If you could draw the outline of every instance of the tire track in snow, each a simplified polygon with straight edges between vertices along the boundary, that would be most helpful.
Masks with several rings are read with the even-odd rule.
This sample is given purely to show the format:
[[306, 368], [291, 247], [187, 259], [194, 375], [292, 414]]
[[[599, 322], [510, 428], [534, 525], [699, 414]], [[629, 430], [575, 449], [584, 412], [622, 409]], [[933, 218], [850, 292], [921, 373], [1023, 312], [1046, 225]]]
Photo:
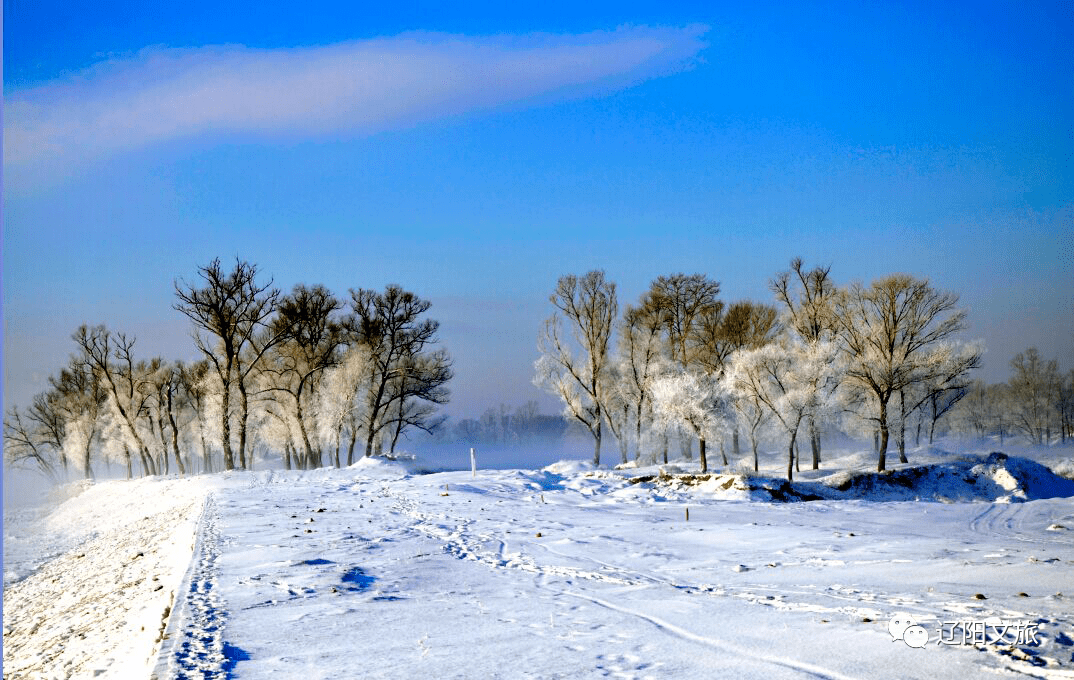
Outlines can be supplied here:
[[825, 680], [857, 680], [857, 679], [816, 665], [776, 656], [760, 654], [757, 650], [743, 648], [712, 638], [700, 635], [652, 615], [637, 611], [593, 596], [571, 591], [560, 591], [565, 595], [571, 596], [611, 610], [647, 621], [662, 632], [688, 641], [704, 645], [722, 652], [786, 668], [810, 677], [821, 678]]
[[1010, 538], [1025, 543], [1049, 546], [1056, 544], [1067, 546], [1074, 546], [1074, 532], [1063, 532], [1045, 536], [1033, 535], [1025, 530], [1026, 523], [1038, 523], [1047, 526], [1074, 519], [1070, 514], [1059, 514], [1061, 510], [1049, 510], [1046, 515], [1040, 512], [1039, 506], [1031, 506], [1021, 503], [991, 503], [987, 508], [973, 517], [968, 524], [969, 529], [975, 533], [996, 537]]

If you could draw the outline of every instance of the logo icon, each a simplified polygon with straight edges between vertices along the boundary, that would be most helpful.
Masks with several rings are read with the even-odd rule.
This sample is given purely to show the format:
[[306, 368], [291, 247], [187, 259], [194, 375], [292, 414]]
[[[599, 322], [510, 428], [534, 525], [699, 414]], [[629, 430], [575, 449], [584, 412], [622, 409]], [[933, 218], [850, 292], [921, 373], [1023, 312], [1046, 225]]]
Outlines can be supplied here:
[[917, 624], [911, 615], [904, 613], [896, 613], [889, 622], [888, 629], [893, 641], [901, 640], [910, 647], [923, 648], [927, 645], [929, 636], [928, 631], [923, 627]]

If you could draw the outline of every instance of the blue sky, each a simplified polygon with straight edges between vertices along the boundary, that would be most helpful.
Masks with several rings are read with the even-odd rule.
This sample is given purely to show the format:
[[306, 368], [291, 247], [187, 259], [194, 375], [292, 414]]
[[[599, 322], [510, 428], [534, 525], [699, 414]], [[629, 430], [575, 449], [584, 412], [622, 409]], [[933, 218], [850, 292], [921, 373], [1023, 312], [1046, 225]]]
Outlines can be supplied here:
[[538, 328], [551, 311], [547, 298], [559, 276], [602, 267], [619, 286], [621, 304], [633, 301], [658, 274], [703, 272], [722, 282], [724, 298], [772, 301], [766, 283], [795, 256], [830, 265], [837, 282], [866, 281], [897, 271], [919, 275], [960, 294], [971, 315], [968, 336], [986, 341], [985, 379], [1005, 380], [1010, 356], [1031, 345], [1074, 367], [1074, 24], [1069, 5], [924, 3], [851, 8], [842, 3], [805, 3], [758, 9], [718, 3], [664, 5], [577, 3], [531, 9], [440, 3], [413, 5], [250, 3], [223, 12], [216, 3], [4, 3], [5, 126], [3, 279], [5, 404], [26, 404], [73, 349], [68, 335], [82, 322], [99, 323], [137, 335], [142, 355], [195, 358], [185, 319], [171, 309], [174, 281], [217, 256], [253, 260], [285, 290], [298, 282], [323, 283], [338, 292], [396, 282], [432, 301], [444, 344], [456, 359], [452, 415], [478, 415], [486, 406], [538, 398], [548, 412], [559, 407], [530, 385]]

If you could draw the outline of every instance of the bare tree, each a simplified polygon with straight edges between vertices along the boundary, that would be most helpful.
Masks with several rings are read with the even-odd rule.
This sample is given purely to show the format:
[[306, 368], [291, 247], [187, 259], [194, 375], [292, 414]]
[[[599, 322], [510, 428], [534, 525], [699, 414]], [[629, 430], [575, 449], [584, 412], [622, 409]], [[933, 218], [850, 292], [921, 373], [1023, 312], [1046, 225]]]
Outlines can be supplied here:
[[66, 478], [70, 462], [63, 443], [67, 440], [67, 420], [60, 394], [53, 389], [34, 396], [31, 406], [27, 412], [27, 419], [32, 423], [32, 427], [42, 445], [53, 450], [59, 459], [63, 476]]
[[180, 474], [185, 475], [187, 471], [180, 452], [179, 444], [181, 412], [183, 404], [183, 383], [180, 366], [159, 358], [150, 361], [148, 375], [149, 386], [152, 390], [153, 398], [150, 402], [152, 413], [151, 424], [156, 425], [156, 433], [160, 437], [165, 473], [169, 471], [167, 455], [169, 450]]
[[72, 447], [71, 454], [77, 454], [81, 461], [84, 479], [94, 478], [91, 463], [92, 448], [98, 436], [101, 425], [101, 414], [106, 405], [106, 391], [96, 372], [84, 356], [75, 355], [71, 358], [67, 367], [61, 370], [59, 377], [49, 377], [53, 404], [59, 409], [64, 420], [64, 460], [68, 460], [67, 448]]
[[390, 451], [394, 453], [401, 437], [410, 426], [431, 434], [446, 421], [446, 416], [436, 414], [436, 406], [447, 403], [450, 393], [446, 386], [453, 375], [450, 358], [443, 349], [431, 352], [407, 355], [400, 364], [391, 392], [393, 398], [385, 418], [390, 436]]
[[1065, 445], [1074, 434], [1074, 369], [1072, 369], [1058, 381], [1055, 406], [1060, 418], [1060, 431], [1061, 443]]
[[1031, 347], [1024, 352], [1017, 354], [1011, 361], [1012, 376], [1009, 382], [1013, 404], [1015, 426], [1030, 442], [1042, 445], [1050, 442], [1051, 426], [1055, 418], [1054, 395], [1059, 391], [1060, 381], [1057, 360], [1042, 360], [1036, 347]]
[[928, 282], [903, 275], [893, 275], [876, 281], [868, 288], [856, 283], [839, 295], [834, 304], [839, 334], [848, 355], [846, 380], [872, 398], [875, 408], [873, 418], [880, 431], [877, 471], [886, 470], [886, 455], [889, 439], [889, 401], [900, 390], [933, 379], [939, 369], [941, 354], [936, 350], [941, 343], [965, 327], [965, 312], [955, 309], [958, 295], [933, 289]]
[[452, 376], [450, 357], [443, 351], [426, 352], [426, 348], [437, 343], [438, 321], [420, 318], [432, 304], [394, 284], [386, 287], [383, 293], [365, 289], [351, 290], [351, 315], [347, 321], [351, 342], [362, 346], [369, 360], [368, 389], [364, 396], [365, 406], [352, 412], [361, 417], [361, 426], [366, 436], [366, 456], [373, 455], [375, 445], [384, 433], [391, 433], [393, 444], [405, 428], [411, 425], [430, 430], [436, 425], [430, 418], [432, 411], [412, 402], [416, 400], [432, 404], [446, 403], [448, 396], [446, 384]]
[[[594, 438], [594, 463], [599, 465], [601, 441], [605, 407], [606, 372], [608, 367], [610, 338], [618, 309], [615, 283], [606, 280], [603, 270], [593, 270], [582, 277], [567, 275], [560, 278], [550, 300], [559, 311], [547, 320], [538, 343], [542, 356], [536, 364], [535, 384], [557, 394], [565, 403], [568, 413], [584, 425]], [[562, 330], [564, 321], [580, 355], [576, 357]]]
[[129, 444], [134, 447], [141, 459], [143, 472], [150, 475], [157, 475], [157, 467], [149, 448], [136, 421], [143, 414], [150, 391], [146, 389], [146, 376], [142, 368], [136, 365], [133, 355], [135, 340], [121, 333], [114, 336], [102, 325], [90, 328], [83, 324], [72, 337], [83, 353], [84, 359], [102, 379], [110, 398], [109, 403]]
[[279, 290], [271, 288], [272, 281], [260, 285], [256, 279], [258, 271], [256, 265], [237, 259], [234, 269], [229, 272], [223, 270], [219, 258], [197, 269], [202, 282], [199, 286], [178, 280], [174, 284], [178, 301], [173, 307], [188, 317], [194, 324], [193, 338], [197, 347], [205, 356], [218, 378], [221, 388], [221, 446], [226, 470], [235, 469], [235, 458], [231, 440], [231, 391], [236, 388], [240, 395], [239, 425], [239, 462], [241, 467], [246, 468], [247, 421], [249, 412], [247, 382], [260, 357], [282, 338], [281, 334], [265, 336], [255, 347], [255, 336], [267, 327], [278, 305]]
[[190, 423], [194, 428], [202, 459], [202, 471], [207, 472], [213, 472], [211, 451], [206, 442], [205, 430], [206, 426], [207, 391], [206, 380], [210, 367], [208, 360], [201, 360], [191, 364], [177, 363], [178, 375], [184, 400], [190, 411], [188, 416]]
[[23, 417], [19, 409], [13, 407], [4, 419], [4, 454], [7, 462], [16, 466], [28, 465], [36, 468], [55, 482], [58, 476], [54, 459], [55, 449], [50, 445], [47, 436], [43, 436], [39, 426], [28, 418]]

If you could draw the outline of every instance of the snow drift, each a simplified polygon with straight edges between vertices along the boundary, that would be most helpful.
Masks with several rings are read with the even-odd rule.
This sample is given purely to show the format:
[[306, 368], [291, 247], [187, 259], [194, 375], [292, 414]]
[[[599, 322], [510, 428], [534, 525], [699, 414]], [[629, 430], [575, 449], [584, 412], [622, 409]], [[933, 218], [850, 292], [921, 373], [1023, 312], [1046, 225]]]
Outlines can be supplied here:
[[842, 471], [815, 480], [794, 482], [749, 474], [671, 474], [663, 469], [659, 474], [636, 476], [629, 481], [679, 490], [693, 489], [733, 500], [747, 500], [785, 502], [824, 500], [971, 502], [980, 501], [1004, 503], [1053, 498], [1074, 497], [1074, 481], [1060, 476], [1044, 465], [1022, 457], [1012, 457], [1000, 452], [993, 452], [987, 456], [969, 457], [954, 461], [907, 467], [876, 473]]

